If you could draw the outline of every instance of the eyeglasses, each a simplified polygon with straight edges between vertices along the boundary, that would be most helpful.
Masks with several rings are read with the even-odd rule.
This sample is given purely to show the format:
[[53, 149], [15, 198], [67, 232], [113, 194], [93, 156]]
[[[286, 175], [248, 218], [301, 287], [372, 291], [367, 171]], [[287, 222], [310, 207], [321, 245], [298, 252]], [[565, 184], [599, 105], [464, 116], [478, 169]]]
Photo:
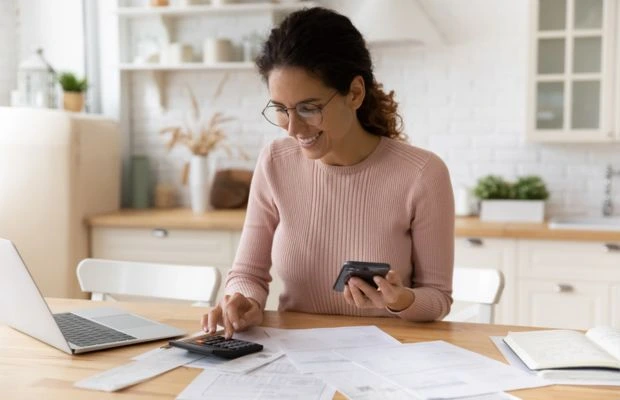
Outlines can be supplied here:
[[338, 92], [336, 91], [324, 104], [320, 105], [307, 102], [298, 103], [296, 106], [288, 108], [281, 105], [269, 104], [263, 109], [262, 114], [268, 122], [278, 127], [287, 128], [289, 124], [289, 111], [294, 110], [299, 118], [305, 123], [311, 126], [320, 126], [323, 121], [323, 116], [322, 111], [335, 96]]

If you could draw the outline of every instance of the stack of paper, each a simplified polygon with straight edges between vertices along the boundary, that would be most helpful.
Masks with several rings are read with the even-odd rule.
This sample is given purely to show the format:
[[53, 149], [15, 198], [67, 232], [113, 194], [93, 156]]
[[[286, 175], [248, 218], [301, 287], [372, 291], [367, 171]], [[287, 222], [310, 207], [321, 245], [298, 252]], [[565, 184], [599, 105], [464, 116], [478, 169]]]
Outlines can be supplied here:
[[550, 384], [537, 376], [442, 341], [402, 344], [375, 326], [354, 327], [310, 329], [296, 329], [254, 328], [235, 337], [264, 344], [264, 351], [232, 360], [196, 355], [178, 348], [156, 349], [137, 357], [133, 363], [111, 370], [77, 383], [79, 387], [103, 390], [115, 390], [144, 380], [181, 365], [205, 369], [177, 398], [186, 400], [251, 398], [255, 400], [269, 399], [322, 400], [331, 399], [336, 390], [353, 400], [388, 399], [467, 399], [502, 400], [515, 398], [502, 391], [541, 386]]

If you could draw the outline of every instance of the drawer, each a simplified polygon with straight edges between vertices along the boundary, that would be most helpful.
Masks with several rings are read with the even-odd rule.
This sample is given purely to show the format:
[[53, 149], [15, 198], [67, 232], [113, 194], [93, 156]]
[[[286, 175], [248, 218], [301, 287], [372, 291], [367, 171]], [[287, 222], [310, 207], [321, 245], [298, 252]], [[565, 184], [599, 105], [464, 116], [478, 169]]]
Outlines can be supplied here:
[[620, 282], [620, 250], [615, 243], [591, 242], [545, 241], [535, 241], [519, 240], [518, 245], [518, 258], [519, 262], [518, 273], [519, 277], [525, 277], [549, 279], [568, 279], [590, 281]]
[[98, 228], [91, 229], [91, 257], [135, 261], [148, 261], [164, 263], [172, 263], [202, 265], [218, 265], [231, 266], [236, 248], [235, 233], [231, 231], [171, 229]]
[[553, 280], [531, 279], [520, 279], [518, 292], [519, 306], [519, 316], [518, 323], [522, 325], [572, 329], [586, 329], [599, 325], [610, 325], [610, 287], [604, 283], [588, 282], [560, 278]]

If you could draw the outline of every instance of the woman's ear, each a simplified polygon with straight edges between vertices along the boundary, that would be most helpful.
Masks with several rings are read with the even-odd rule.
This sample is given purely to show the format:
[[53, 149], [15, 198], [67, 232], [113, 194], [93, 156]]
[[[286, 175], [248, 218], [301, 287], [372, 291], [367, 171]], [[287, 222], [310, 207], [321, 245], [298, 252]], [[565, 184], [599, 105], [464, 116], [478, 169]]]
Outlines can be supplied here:
[[356, 111], [362, 105], [365, 95], [365, 85], [364, 81], [362, 77], [358, 75], [359, 76], [355, 76], [351, 82], [348, 97], [349, 102], [352, 108]]

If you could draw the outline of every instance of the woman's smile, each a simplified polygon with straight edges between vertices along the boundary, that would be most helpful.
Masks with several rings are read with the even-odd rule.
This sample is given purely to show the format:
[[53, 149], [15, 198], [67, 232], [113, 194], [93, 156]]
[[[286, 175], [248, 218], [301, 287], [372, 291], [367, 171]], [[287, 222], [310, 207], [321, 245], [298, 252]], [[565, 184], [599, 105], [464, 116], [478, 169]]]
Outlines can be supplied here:
[[316, 134], [312, 136], [306, 136], [296, 135], [296, 138], [300, 144], [303, 148], [309, 148], [313, 146], [318, 140], [321, 135], [322, 135], [323, 131], [321, 131]]

